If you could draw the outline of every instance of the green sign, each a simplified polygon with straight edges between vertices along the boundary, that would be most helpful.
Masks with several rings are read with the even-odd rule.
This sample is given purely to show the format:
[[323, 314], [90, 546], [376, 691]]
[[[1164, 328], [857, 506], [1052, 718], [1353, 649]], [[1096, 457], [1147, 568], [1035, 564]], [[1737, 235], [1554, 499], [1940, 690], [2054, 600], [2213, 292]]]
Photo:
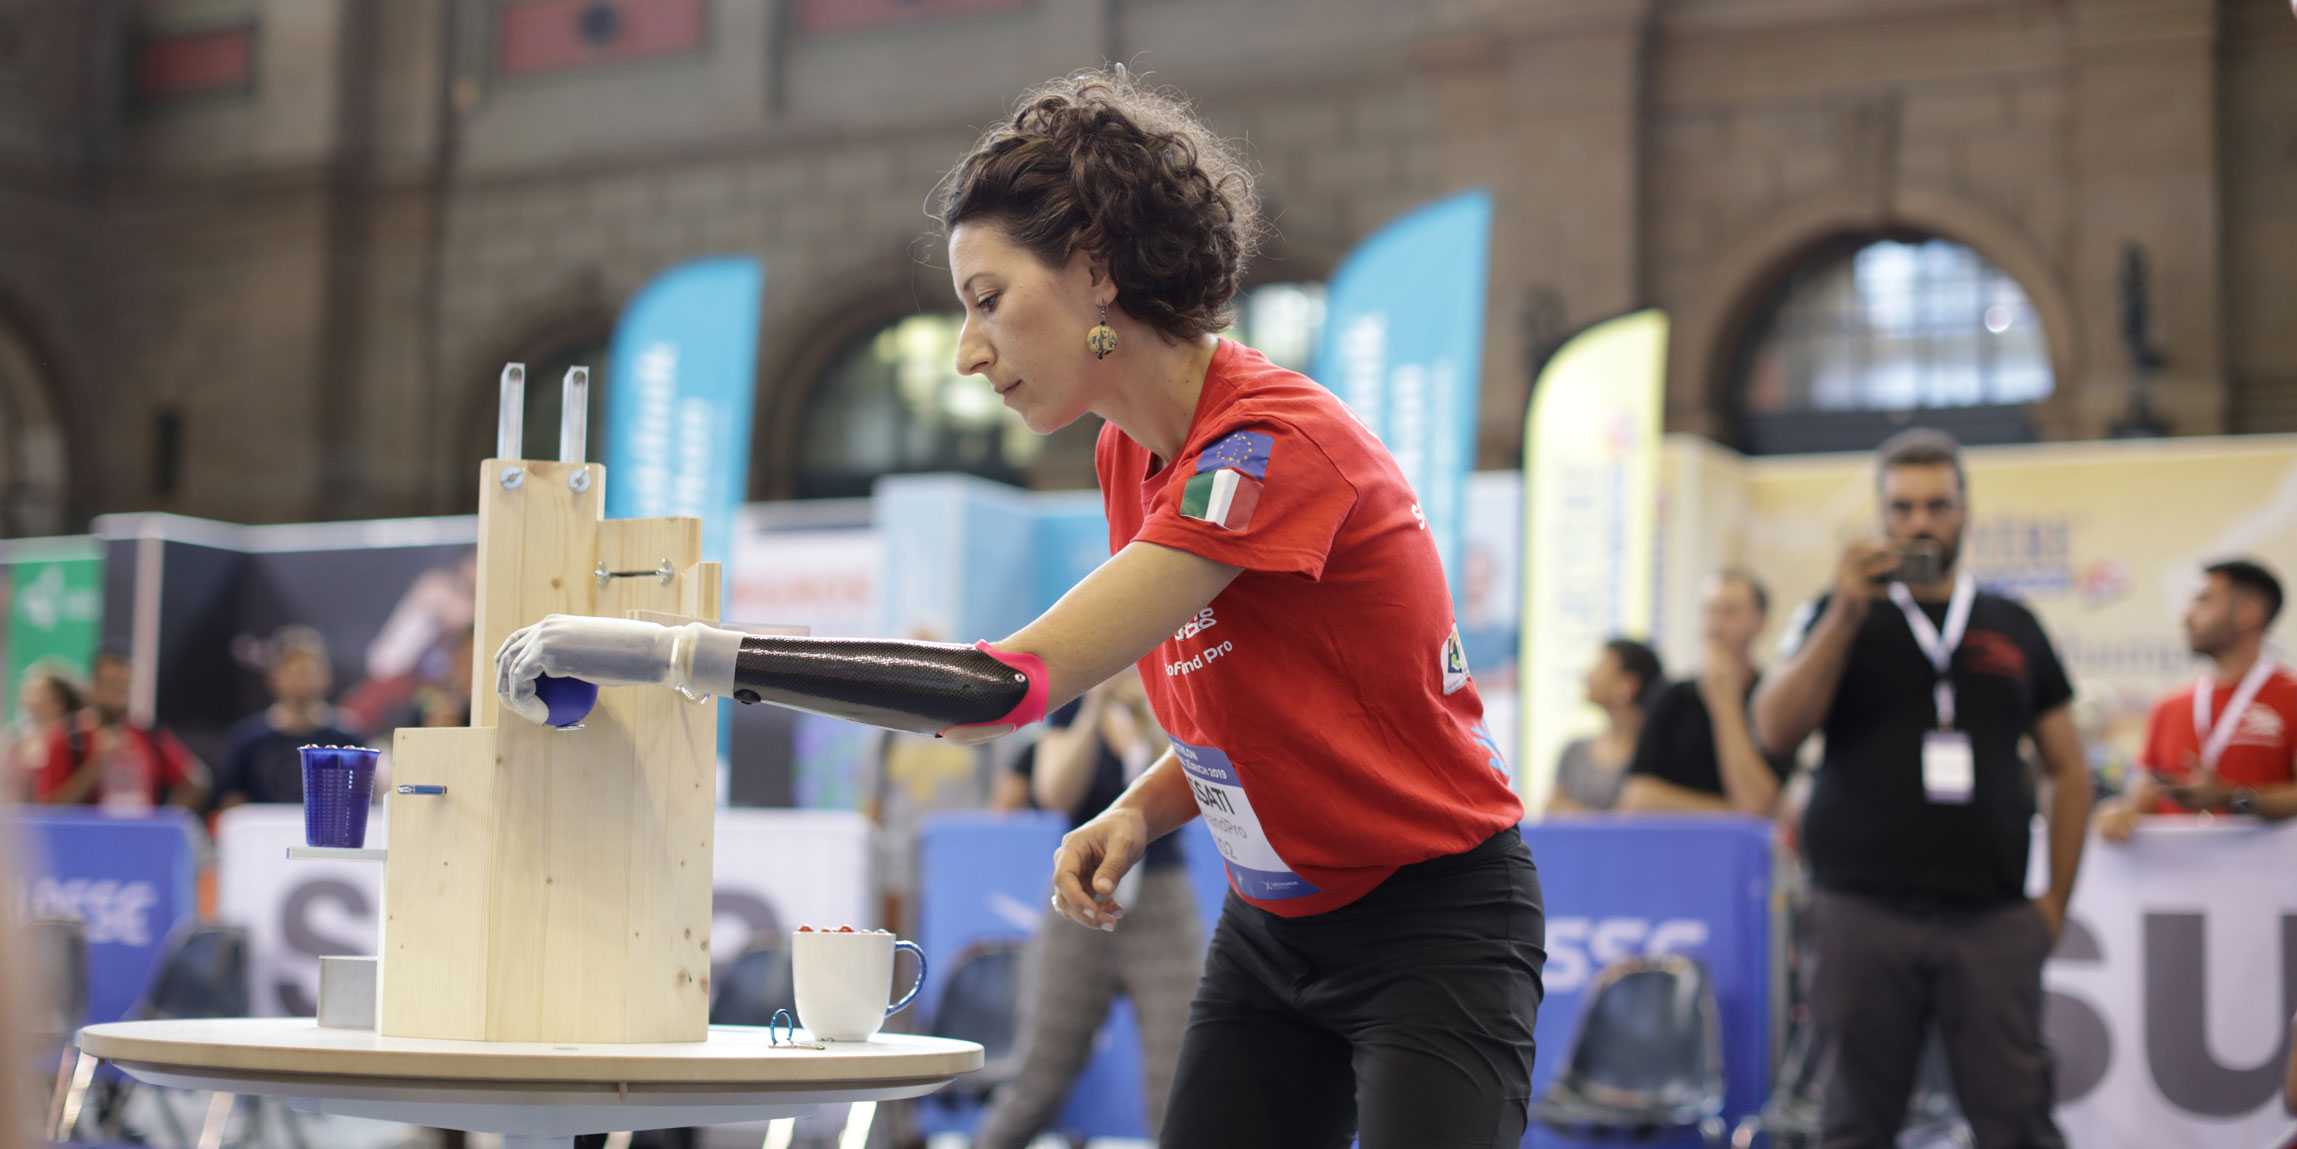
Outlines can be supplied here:
[[20, 687], [27, 669], [43, 661], [67, 667], [84, 682], [100, 638], [103, 582], [101, 553], [93, 546], [63, 545], [33, 553], [13, 555], [8, 567], [4, 694], [0, 694], [0, 711], [11, 724], [16, 719]]

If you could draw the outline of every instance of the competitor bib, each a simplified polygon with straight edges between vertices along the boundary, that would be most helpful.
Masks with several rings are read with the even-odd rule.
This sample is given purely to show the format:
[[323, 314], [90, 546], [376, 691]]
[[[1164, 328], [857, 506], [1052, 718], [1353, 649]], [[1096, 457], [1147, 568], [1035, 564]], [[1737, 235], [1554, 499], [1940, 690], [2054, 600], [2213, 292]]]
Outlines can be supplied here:
[[1239, 892], [1260, 900], [1279, 900], [1317, 893], [1318, 889], [1292, 870], [1273, 847], [1253, 809], [1236, 768], [1224, 752], [1215, 747], [1193, 745], [1174, 739], [1173, 751], [1183, 767], [1202, 816]]

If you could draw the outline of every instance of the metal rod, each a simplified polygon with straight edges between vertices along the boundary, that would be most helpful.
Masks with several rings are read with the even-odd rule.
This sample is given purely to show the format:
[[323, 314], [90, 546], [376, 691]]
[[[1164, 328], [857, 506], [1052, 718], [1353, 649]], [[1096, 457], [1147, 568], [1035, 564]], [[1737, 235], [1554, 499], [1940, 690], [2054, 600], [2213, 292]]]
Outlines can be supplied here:
[[575, 365], [565, 372], [562, 387], [562, 415], [560, 433], [559, 462], [580, 464], [585, 461], [589, 380], [589, 368]]
[[670, 560], [665, 558], [654, 569], [611, 570], [602, 560], [595, 568], [593, 574], [601, 588], [611, 580], [631, 578], [656, 578], [664, 585], [668, 585], [675, 580], [675, 570]]
[[524, 363], [510, 363], [505, 366], [501, 374], [496, 458], [514, 461], [522, 457], [523, 435], [525, 367]]

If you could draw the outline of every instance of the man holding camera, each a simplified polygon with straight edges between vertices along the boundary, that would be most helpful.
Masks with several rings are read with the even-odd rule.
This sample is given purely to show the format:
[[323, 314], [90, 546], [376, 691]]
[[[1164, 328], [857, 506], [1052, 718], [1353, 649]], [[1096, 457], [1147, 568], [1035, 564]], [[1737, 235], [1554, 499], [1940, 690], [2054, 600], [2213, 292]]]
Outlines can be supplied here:
[[[1763, 682], [1754, 699], [1755, 728], [1767, 754], [1789, 754], [1813, 731], [1825, 732], [1825, 753], [1805, 814], [1803, 839], [1814, 883], [1817, 962], [1811, 1004], [1830, 1063], [1820, 1142], [1827, 1149], [1876, 1149], [1893, 1144], [1903, 1120], [1927, 1034], [1937, 1026], [1962, 1108], [1980, 1147], [2062, 1147], [2054, 1121], [2051, 1058], [2043, 1041], [2041, 969], [2061, 926], [2081, 856], [2093, 792], [2069, 706], [2073, 690], [2046, 634], [2028, 609], [2013, 599], [1979, 591], [1959, 560], [1969, 501], [1957, 443], [1942, 433], [1917, 429], [1892, 438], [1878, 450], [1877, 487], [1886, 542], [1854, 542], [1841, 558], [1834, 586], [1789, 633], [1794, 651]], [[2030, 735], [2050, 779], [2048, 890], [2039, 900], [2024, 895], [2036, 794], [2019, 750]]]

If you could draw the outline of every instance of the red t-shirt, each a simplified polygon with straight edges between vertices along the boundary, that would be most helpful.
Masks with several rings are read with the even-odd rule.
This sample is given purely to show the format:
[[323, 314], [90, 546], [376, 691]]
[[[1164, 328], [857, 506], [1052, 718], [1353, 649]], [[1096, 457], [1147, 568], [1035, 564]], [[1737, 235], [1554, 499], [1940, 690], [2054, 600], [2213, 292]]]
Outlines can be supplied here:
[[[2254, 788], [2288, 784], [2297, 780], [2297, 676], [2283, 666], [2269, 676], [2241, 717], [2217, 764], [2217, 774], [2224, 785]], [[2196, 731], [2194, 707], [2195, 686], [2189, 686], [2162, 699], [2152, 711], [2140, 764], [2151, 772], [2182, 779], [2198, 766], [2204, 735]], [[2218, 683], [2214, 688], [2210, 713], [2212, 726], [2222, 720], [2239, 683]], [[2165, 797], [2154, 808], [2159, 813], [2189, 812]]]
[[[123, 725], [114, 736], [77, 727], [55, 732], [49, 740], [46, 760], [34, 783], [34, 801], [47, 804], [88, 760], [99, 740], [118, 736], [121, 751], [140, 773], [142, 795], [128, 799], [131, 804], [165, 805], [168, 793], [192, 777], [191, 757], [184, 747], [168, 732]], [[128, 796], [108, 795], [101, 784], [80, 800], [80, 804], [101, 806]]]
[[1330, 391], [1245, 347], [1223, 339], [1212, 360], [1185, 444], [1176, 462], [1163, 467], [1112, 423], [1101, 430], [1096, 459], [1114, 551], [1138, 539], [1244, 569], [1209, 606], [1139, 664], [1155, 713], [1171, 738], [1240, 897], [1272, 913], [1293, 918], [1339, 908], [1372, 890], [1400, 866], [1466, 851], [1523, 817], [1505, 760], [1483, 724], [1482, 704], [1467, 669], [1444, 574], [1415, 496], [1388, 452]]

